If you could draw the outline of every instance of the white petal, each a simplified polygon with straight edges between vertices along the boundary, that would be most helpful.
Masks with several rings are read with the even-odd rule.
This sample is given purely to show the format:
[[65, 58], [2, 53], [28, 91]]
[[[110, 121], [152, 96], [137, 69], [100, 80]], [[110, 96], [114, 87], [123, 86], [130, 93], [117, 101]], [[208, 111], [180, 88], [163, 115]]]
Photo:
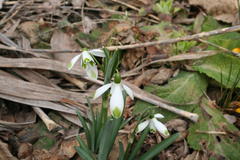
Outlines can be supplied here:
[[86, 59], [89, 59], [89, 61], [93, 61], [94, 62], [93, 58], [92, 57], [89, 53], [88, 51], [83, 51], [82, 54], [82, 59], [83, 63]]
[[133, 101], [134, 98], [133, 91], [127, 86], [123, 84], [122, 85], [123, 87], [126, 92], [130, 97]]
[[151, 118], [149, 126], [150, 127], [150, 131], [151, 133], [155, 133], [156, 132], [156, 128], [152, 120]]
[[157, 114], [156, 115], [155, 113], [154, 118], [159, 118], [160, 119], [165, 117], [161, 114], [159, 113]]
[[112, 92], [112, 94], [110, 100], [110, 111], [113, 117], [117, 118], [121, 118], [120, 117], [122, 114], [124, 106], [124, 101], [122, 93], [121, 87], [120, 85], [116, 85], [115, 83], [115, 88]]
[[166, 138], [167, 137], [170, 135], [167, 128], [166, 127], [166, 126], [155, 118], [152, 118], [152, 121], [155, 127], [160, 134]]
[[105, 54], [103, 50], [101, 49], [93, 49], [88, 51], [90, 52], [90, 53], [95, 56], [101, 57], [105, 57]]
[[137, 129], [137, 133], [142, 132], [149, 124], [149, 120], [147, 120], [143, 122], [138, 125]]
[[98, 72], [97, 67], [96, 65], [92, 65], [88, 63], [86, 69], [85, 70], [87, 74], [88, 77], [94, 80], [97, 80], [98, 76]]
[[[115, 84], [117, 83], [112, 82], [112, 84], [110, 92], [112, 95], [114, 91], [115, 89], [115, 88], [119, 88], [120, 87], [121, 89], [120, 84]], [[116, 86], [117, 86], [118, 87], [116, 87]]]
[[110, 88], [112, 84], [111, 83], [107, 83], [109, 84], [106, 84], [96, 90], [95, 94], [93, 98], [94, 99], [98, 98], [100, 96], [104, 93]]
[[78, 55], [72, 58], [71, 62], [68, 64], [68, 68], [69, 70], [73, 68], [74, 65], [78, 60], [81, 56], [81, 54]]

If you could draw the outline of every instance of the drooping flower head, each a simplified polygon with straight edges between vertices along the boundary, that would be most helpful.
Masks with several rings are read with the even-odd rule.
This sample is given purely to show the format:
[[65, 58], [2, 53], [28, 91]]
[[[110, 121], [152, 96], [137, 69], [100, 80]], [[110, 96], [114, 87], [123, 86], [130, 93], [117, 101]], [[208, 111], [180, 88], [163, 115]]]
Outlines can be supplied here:
[[88, 77], [96, 80], [98, 76], [98, 72], [96, 63], [93, 58], [93, 56], [104, 57], [105, 57], [104, 51], [100, 49], [95, 49], [91, 50], [86, 50], [82, 52], [78, 55], [73, 58], [70, 63], [69, 65], [68, 63], [68, 68], [69, 70], [72, 69], [75, 64], [78, 60], [80, 60], [80, 64], [82, 68], [86, 71]]
[[137, 133], [142, 132], [148, 125], [150, 128], [150, 132], [155, 133], [157, 129], [157, 131], [165, 138], [170, 136], [168, 135], [170, 135], [166, 126], [157, 119], [165, 118], [164, 117], [163, 115], [158, 113], [159, 114], [154, 114], [153, 118], [147, 120], [139, 124], [137, 128]]
[[133, 93], [131, 89], [127, 86], [125, 85], [121, 82], [121, 78], [119, 73], [117, 73], [114, 78], [114, 82], [106, 84], [96, 90], [95, 94], [93, 99], [95, 99], [99, 97], [104, 93], [110, 88], [111, 88], [110, 91], [111, 96], [110, 99], [110, 109], [111, 115], [115, 118], [120, 118], [122, 114], [124, 107], [124, 102], [123, 91], [127, 91], [125, 92], [132, 98], [130, 99], [134, 99]]

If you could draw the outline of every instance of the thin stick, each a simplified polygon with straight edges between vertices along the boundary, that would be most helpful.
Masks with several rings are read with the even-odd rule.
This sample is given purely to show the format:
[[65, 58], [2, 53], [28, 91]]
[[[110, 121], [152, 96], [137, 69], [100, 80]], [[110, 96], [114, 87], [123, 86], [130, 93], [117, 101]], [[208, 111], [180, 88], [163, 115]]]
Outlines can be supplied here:
[[[157, 45], [163, 45], [175, 43], [182, 41], [186, 41], [197, 40], [201, 38], [212, 36], [225, 33], [239, 31], [240, 29], [240, 25], [236, 25], [236, 26], [229, 27], [220, 29], [214, 30], [208, 32], [204, 32], [192, 35], [189, 35], [182, 37], [170, 39], [161, 40], [149, 42], [126, 45], [118, 46], [113, 46], [103, 47], [111, 51], [116, 50], [121, 50], [137, 48], [144, 47], [152, 46]], [[79, 50], [58, 50], [60, 51], [54, 50], [56, 51], [48, 50], [29, 50], [32, 51], [36, 52], [53, 53], [79, 53], [83, 52]], [[27, 51], [29, 51], [28, 49]]]
[[205, 37], [207, 37], [219, 34], [238, 31], [240, 30], [240, 25], [236, 25], [236, 26], [229, 27], [215, 30], [207, 32], [197, 33], [199, 34], [190, 35], [182, 37], [172, 39], [168, 39], [156, 41], [141, 43], [128, 45], [118, 46], [112, 46], [106, 47], [107, 49], [112, 51], [113, 50], [121, 50], [137, 48], [142, 47], [146, 47], [156, 45], [170, 44], [182, 41], [186, 41], [195, 40]]
[[51, 131], [55, 129], [59, 128], [61, 127], [52, 120], [43, 112], [41, 108], [37, 107], [33, 107], [34, 112], [40, 117], [46, 126], [49, 131]]
[[155, 105], [172, 112], [182, 116], [191, 120], [194, 122], [197, 122], [199, 117], [197, 114], [185, 111], [172, 106], [163, 102], [163, 100], [159, 97], [148, 92], [144, 91], [136, 86], [125, 81], [124, 83], [128, 85], [133, 91], [135, 97], [144, 101]]
[[225, 52], [227, 52], [235, 56], [240, 57], [240, 54], [238, 53], [233, 52], [230, 50], [226, 48], [220, 46], [214, 43], [201, 39], [197, 40], [205, 44], [212, 46]]
[[204, 131], [196, 130], [196, 133], [200, 133], [209, 134], [217, 134], [226, 135], [227, 133], [226, 132], [216, 131]]

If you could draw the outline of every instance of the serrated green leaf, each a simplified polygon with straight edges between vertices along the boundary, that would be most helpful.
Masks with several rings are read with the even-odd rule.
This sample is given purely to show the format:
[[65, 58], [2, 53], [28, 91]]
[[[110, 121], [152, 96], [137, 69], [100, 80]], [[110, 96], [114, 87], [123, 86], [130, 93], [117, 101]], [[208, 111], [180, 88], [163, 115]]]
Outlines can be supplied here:
[[228, 88], [232, 88], [236, 86], [236, 87], [240, 87], [240, 83], [236, 83], [239, 81], [240, 75], [240, 59], [226, 54], [218, 54], [213, 56], [205, 58], [201, 60], [196, 61], [193, 65], [193, 69], [202, 73], [204, 73], [208, 76], [214, 79]]
[[239, 159], [240, 155], [240, 151], [239, 153], [240, 147], [240, 138], [236, 136], [229, 134], [224, 135], [222, 134], [211, 134], [207, 133], [210, 131], [216, 132], [225, 132], [230, 133], [239, 132], [239, 130], [233, 125], [228, 123], [221, 112], [215, 108], [210, 106], [208, 101], [204, 98], [201, 103], [201, 108], [197, 108], [196, 107], [195, 112], [199, 114], [200, 118], [198, 123], [191, 124], [189, 130], [189, 134], [187, 139], [190, 146], [192, 148], [196, 150], [206, 150], [211, 151], [211, 155], [213, 159], [215, 155], [216, 156], [219, 155], [231, 160], [234, 160]]
[[[163, 86], [151, 85], [145, 87], [144, 89], [149, 92], [160, 97], [177, 104], [182, 104], [176, 107], [187, 111], [191, 111], [198, 105], [187, 105], [190, 103], [196, 103], [203, 94], [203, 93], [206, 89], [207, 85], [207, 82], [204, 76], [200, 75], [199, 73], [181, 72], [180, 72], [178, 76], [170, 80], [169, 83]], [[154, 107], [151, 104], [138, 100], [134, 108], [134, 114], [138, 114], [143, 112], [146, 108]], [[159, 109], [155, 112], [159, 112], [163, 113], [166, 118], [165, 121], [175, 117], [178, 115], [162, 109]]]

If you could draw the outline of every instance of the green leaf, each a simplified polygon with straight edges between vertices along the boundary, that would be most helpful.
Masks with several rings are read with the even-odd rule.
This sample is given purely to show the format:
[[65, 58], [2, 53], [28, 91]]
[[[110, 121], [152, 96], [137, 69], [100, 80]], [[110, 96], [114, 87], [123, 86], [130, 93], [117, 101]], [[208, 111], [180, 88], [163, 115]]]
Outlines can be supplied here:
[[[170, 80], [169, 83], [163, 86], [151, 85], [145, 87], [144, 89], [149, 92], [167, 100], [174, 103], [179, 104], [181, 104], [176, 107], [187, 111], [191, 111], [198, 105], [189, 105], [189, 103], [197, 103], [205, 90], [206, 90], [207, 84], [205, 77], [197, 73], [184, 72], [180, 72], [178, 76]], [[147, 108], [151, 108], [154, 106], [150, 104], [139, 100], [138, 100], [134, 108], [134, 114], [138, 114], [143, 112]], [[167, 118], [162, 120], [165, 121], [176, 117], [177, 115], [168, 111], [161, 109], [157, 109], [156, 112], [161, 112]]]
[[81, 148], [79, 147], [75, 147], [75, 149], [82, 159], [83, 158], [85, 160], [93, 160], [95, 159], [90, 156], [92, 155], [90, 155], [85, 151]]
[[124, 154], [125, 156], [124, 152], [124, 148], [123, 143], [119, 141], [119, 153], [118, 160], [124, 160]]
[[148, 127], [146, 128], [145, 129], [140, 138], [132, 150], [132, 151], [128, 159], [129, 160], [133, 160], [134, 158], [137, 159], [135, 157], [141, 148], [144, 142], [144, 141], [148, 134], [150, 130], [150, 128]]
[[226, 54], [218, 54], [213, 56], [205, 58], [201, 60], [196, 61], [193, 65], [193, 69], [200, 72], [205, 74], [210, 77], [214, 79], [225, 86], [225, 87], [230, 88], [236, 87], [240, 87], [240, 83], [236, 83], [239, 81], [240, 77], [240, 59]]
[[152, 158], [158, 154], [163, 150], [169, 146], [179, 137], [179, 133], [177, 133], [175, 134], [170, 137], [166, 139], [160, 143], [151, 148], [150, 149], [150, 150], [143, 154], [139, 159], [140, 160], [148, 160]]
[[109, 119], [106, 123], [104, 127], [102, 136], [100, 142], [98, 157], [99, 160], [105, 160], [107, 159], [110, 152], [114, 143], [120, 127], [122, 122], [122, 118], [117, 118], [119, 119]]
[[[229, 32], [231, 33], [226, 33], [213, 36], [208, 37], [208, 41], [218, 45], [222, 47], [227, 48], [231, 50], [235, 48], [239, 48], [240, 44], [240, 33], [236, 32]], [[224, 25], [220, 25], [216, 20], [211, 17], [207, 17], [206, 20], [203, 25], [202, 30], [206, 32], [209, 31], [222, 28], [228, 27], [230, 26]], [[206, 49], [216, 50], [216, 48], [212, 46], [208, 46], [208, 48]]]
[[89, 129], [86, 122], [79, 111], [77, 111], [77, 114], [80, 121], [84, 130], [87, 140], [88, 146], [91, 147], [91, 137]]
[[[200, 108], [196, 108], [195, 112], [200, 116], [199, 121], [198, 123], [191, 124], [189, 130], [189, 134], [187, 139], [190, 146], [192, 148], [196, 150], [207, 150], [212, 153], [210, 158], [214, 158], [215, 156], [219, 156], [219, 155], [224, 157], [227, 159], [234, 160], [239, 159], [240, 155], [240, 140], [239, 136], [234, 135], [229, 133], [236, 133], [240, 131], [232, 124], [228, 123], [221, 112], [215, 108], [211, 106], [209, 102], [204, 98], [201, 102], [200, 106], [202, 106]], [[220, 134], [212, 134], [208, 133], [209, 131], [216, 132], [224, 132], [228, 133], [226, 135]]]

